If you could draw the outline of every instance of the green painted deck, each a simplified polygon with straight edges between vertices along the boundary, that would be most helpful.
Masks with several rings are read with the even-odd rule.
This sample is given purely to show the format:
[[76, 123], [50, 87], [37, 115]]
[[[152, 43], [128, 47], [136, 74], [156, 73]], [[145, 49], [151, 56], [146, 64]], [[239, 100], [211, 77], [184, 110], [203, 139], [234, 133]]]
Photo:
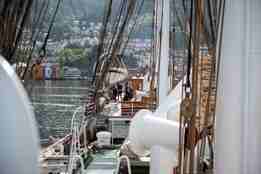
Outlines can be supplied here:
[[115, 168], [116, 170], [117, 160], [117, 155], [118, 149], [114, 149], [116, 150], [102, 150], [99, 152], [93, 155], [93, 160], [87, 168], [86, 173], [84, 174], [114, 174]]
[[[93, 159], [92, 161], [87, 168], [85, 173], [83, 174], [115, 174], [117, 163], [117, 156], [119, 151], [118, 147], [117, 149], [109, 150], [102, 150], [97, 153], [93, 155]], [[131, 170], [132, 168], [132, 174], [149, 174], [149, 164], [148, 159], [144, 160], [142, 161], [144, 162], [139, 161], [135, 161], [131, 160], [131, 166], [132, 164]]]

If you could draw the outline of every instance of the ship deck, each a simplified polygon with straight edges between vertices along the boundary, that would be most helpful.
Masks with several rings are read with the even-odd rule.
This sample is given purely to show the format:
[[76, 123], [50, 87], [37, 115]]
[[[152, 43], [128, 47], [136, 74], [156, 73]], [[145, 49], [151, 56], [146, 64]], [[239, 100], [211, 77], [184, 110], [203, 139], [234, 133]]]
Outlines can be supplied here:
[[93, 160], [87, 168], [87, 169], [85, 172], [85, 174], [98, 174], [96, 173], [103, 174], [114, 174], [115, 168], [116, 170], [117, 161], [117, 157], [118, 149], [113, 149], [115, 150], [102, 150], [97, 153], [94, 155], [93, 156]]
[[[115, 149], [113, 150], [103, 150], [93, 155], [93, 160], [87, 168], [84, 174], [98, 174], [96, 173], [103, 174], [115, 174], [117, 164], [117, 160], [119, 149]], [[132, 168], [132, 173], [137, 174], [145, 174], [149, 173], [149, 158], [145, 158], [140, 161], [130, 160]]]

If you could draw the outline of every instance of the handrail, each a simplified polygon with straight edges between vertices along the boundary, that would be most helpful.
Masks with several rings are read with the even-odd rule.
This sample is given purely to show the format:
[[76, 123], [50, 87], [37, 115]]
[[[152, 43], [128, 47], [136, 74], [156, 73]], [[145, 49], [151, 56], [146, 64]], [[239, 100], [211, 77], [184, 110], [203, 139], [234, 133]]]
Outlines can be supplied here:
[[131, 174], [131, 166], [130, 161], [128, 157], [129, 156], [124, 155], [120, 157], [119, 158], [116, 169], [116, 174], [119, 174], [121, 160], [125, 159], [127, 162], [128, 174]]
[[[84, 108], [85, 107], [81, 106], [77, 108], [76, 109], [73, 115], [71, 122], [71, 131], [72, 139], [70, 149], [69, 162], [67, 172], [68, 174], [72, 174], [73, 170], [73, 168], [76, 158], [78, 158], [78, 152], [80, 152], [80, 148], [79, 131], [80, 126], [78, 124], [80, 123], [75, 122], [76, 116], [78, 112], [83, 111], [84, 113]], [[83, 121], [83, 118], [80, 122], [81, 125]]]

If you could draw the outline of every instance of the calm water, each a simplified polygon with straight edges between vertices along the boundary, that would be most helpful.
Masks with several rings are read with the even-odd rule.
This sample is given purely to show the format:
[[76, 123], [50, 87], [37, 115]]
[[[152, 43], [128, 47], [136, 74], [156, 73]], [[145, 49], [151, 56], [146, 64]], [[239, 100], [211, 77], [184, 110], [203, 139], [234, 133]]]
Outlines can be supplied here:
[[39, 129], [40, 137], [42, 142], [47, 141], [50, 136], [52, 136], [56, 138], [61, 137], [68, 133], [70, 130], [70, 124], [73, 113], [77, 107], [82, 106], [86, 101], [86, 97], [89, 91], [88, 90], [89, 82], [85, 80], [70, 80], [66, 81], [30, 81], [26, 87], [33, 106], [37, 121]]

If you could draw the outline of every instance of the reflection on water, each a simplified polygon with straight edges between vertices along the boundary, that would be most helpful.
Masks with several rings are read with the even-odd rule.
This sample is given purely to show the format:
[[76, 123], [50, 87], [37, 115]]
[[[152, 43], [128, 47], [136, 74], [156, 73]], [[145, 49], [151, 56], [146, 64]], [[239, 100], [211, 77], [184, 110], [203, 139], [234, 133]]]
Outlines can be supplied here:
[[70, 131], [70, 122], [74, 111], [77, 107], [82, 106], [85, 102], [88, 91], [89, 82], [85, 80], [78, 80], [56, 81], [51, 81], [33, 81], [29, 82], [26, 88], [31, 99], [39, 129], [40, 135], [42, 142], [46, 141], [50, 136], [57, 137], [61, 137]]

